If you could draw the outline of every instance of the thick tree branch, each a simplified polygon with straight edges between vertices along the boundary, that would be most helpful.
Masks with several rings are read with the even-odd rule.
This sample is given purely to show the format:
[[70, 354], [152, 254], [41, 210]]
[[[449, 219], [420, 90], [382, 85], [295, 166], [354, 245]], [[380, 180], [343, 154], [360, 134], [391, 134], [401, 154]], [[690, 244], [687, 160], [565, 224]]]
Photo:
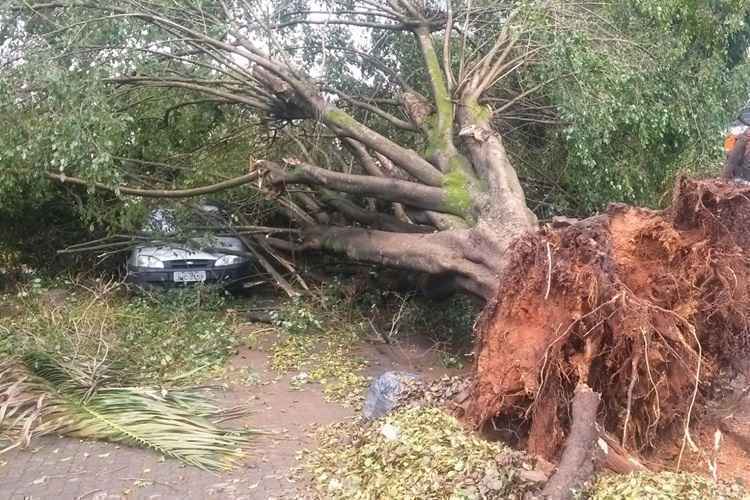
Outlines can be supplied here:
[[392, 125], [405, 130], [414, 131], [420, 130], [413, 124], [397, 117], [387, 112], [376, 106], [363, 101], [358, 100], [345, 94], [338, 93], [338, 96], [343, 100], [354, 106], [367, 110], [386, 120]]
[[451, 1], [447, 1], [447, 18], [443, 43], [443, 69], [446, 79], [446, 84], [449, 94], [450, 94], [455, 86], [455, 82], [452, 69], [452, 57], [451, 45], [453, 26], [453, 13]]
[[[398, 178], [396, 168], [389, 159], [376, 152], [376, 156], [382, 168], [384, 175], [391, 177]], [[392, 208], [393, 206], [394, 215], [403, 222], [413, 223], [402, 203], [393, 203]]]
[[516, 233], [530, 229], [536, 225], [536, 218], [527, 207], [524, 193], [516, 172], [509, 160], [501, 137], [492, 127], [489, 113], [481, 113], [482, 108], [475, 100], [468, 98], [463, 101], [458, 109], [458, 121], [461, 128], [459, 134], [463, 140], [474, 168], [480, 177], [486, 181], [488, 189], [485, 195], [485, 207], [481, 210], [488, 224], [497, 228], [504, 227], [502, 232]]
[[312, 196], [307, 193], [297, 192], [299, 193], [294, 193], [294, 197], [299, 200], [302, 205], [308, 212], [319, 224], [326, 225], [330, 224], [330, 218], [329, 216]]
[[268, 178], [272, 185], [279, 186], [286, 184], [300, 184], [324, 187], [336, 191], [366, 196], [370, 196], [389, 201], [397, 202], [416, 207], [460, 216], [464, 215], [464, 210], [451, 204], [444, 189], [427, 186], [417, 183], [389, 178], [350, 174], [335, 172], [302, 162], [289, 169], [285, 169], [273, 162], [267, 161], [262, 161], [258, 164], [269, 173]]
[[373, 212], [363, 209], [350, 201], [329, 191], [324, 190], [322, 193], [322, 201], [334, 208], [351, 220], [369, 227], [391, 232], [404, 233], [429, 233], [434, 232], [434, 228], [430, 226], [413, 224], [404, 222], [395, 217], [383, 213]]
[[303, 243], [297, 248], [301, 250], [322, 250], [345, 254], [350, 259], [393, 267], [425, 272], [431, 274], [461, 277], [460, 282], [473, 284], [471, 292], [485, 298], [489, 298], [496, 286], [496, 278], [492, 269], [469, 262], [462, 254], [461, 243], [468, 235], [467, 231], [443, 232], [428, 234], [404, 234], [355, 228], [317, 227], [311, 229], [305, 234]]
[[440, 137], [440, 141], [446, 145], [453, 145], [453, 104], [441, 65], [436, 52], [430, 32], [423, 28], [419, 28], [415, 32], [424, 59], [426, 71], [429, 77], [436, 109], [437, 116], [437, 120], [435, 128], [435, 133]]
[[176, 190], [164, 190], [135, 188], [124, 186], [117, 186], [113, 187], [102, 183], [94, 182], [90, 182], [79, 178], [66, 176], [61, 174], [55, 174], [50, 172], [46, 173], [47, 178], [63, 184], [67, 183], [79, 185], [86, 187], [93, 187], [97, 189], [122, 194], [150, 198], [188, 198], [221, 191], [247, 184], [258, 179], [259, 174], [257, 171], [214, 184], [195, 188], [182, 189]]
[[392, 161], [404, 170], [420, 181], [432, 186], [442, 186], [443, 174], [429, 162], [423, 158], [414, 150], [405, 148], [386, 138], [369, 128], [363, 125], [346, 113], [330, 104], [322, 118], [323, 122], [341, 135], [356, 139], [371, 149], [380, 153]]
[[[376, 152], [380, 165], [379, 165], [362, 144], [354, 140], [346, 138], [344, 142], [352, 151], [358, 161], [369, 175], [381, 177], [389, 177], [396, 178], [394, 174], [395, 168], [390, 160]], [[396, 218], [405, 223], [412, 224], [402, 204], [394, 202], [392, 206]]]
[[557, 471], [547, 483], [541, 495], [544, 499], [553, 500], [568, 500], [574, 497], [575, 493], [581, 489], [583, 485], [593, 474], [595, 445], [598, 434], [596, 427], [596, 419], [601, 396], [584, 383], [578, 383], [572, 405], [572, 421], [571, 430], [565, 444], [565, 448]]
[[346, 137], [343, 142], [351, 151], [358, 162], [364, 169], [368, 175], [380, 177], [387, 177], [381, 168], [363, 145], [357, 141]]

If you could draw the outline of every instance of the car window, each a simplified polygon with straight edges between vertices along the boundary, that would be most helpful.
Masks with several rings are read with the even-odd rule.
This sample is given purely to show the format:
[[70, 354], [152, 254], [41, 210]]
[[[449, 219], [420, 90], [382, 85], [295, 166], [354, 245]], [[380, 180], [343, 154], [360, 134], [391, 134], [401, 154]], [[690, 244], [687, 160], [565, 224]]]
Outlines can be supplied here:
[[182, 212], [178, 214], [173, 210], [169, 209], [159, 208], [152, 210], [149, 215], [144, 228], [144, 232], [156, 232], [168, 234], [176, 233], [179, 228], [184, 228], [208, 226], [224, 226], [229, 220], [229, 216], [216, 205], [198, 205], [198, 210], [192, 210], [186, 214]]
[[155, 209], [150, 212], [144, 231], [147, 232], [173, 233], [177, 231], [176, 222], [174, 214], [171, 210], [164, 209], [158, 208], [160, 209]]
[[215, 205], [200, 205], [197, 210], [193, 211], [190, 216], [188, 224], [200, 226], [206, 225], [215, 226], [224, 226], [229, 220], [228, 214]]

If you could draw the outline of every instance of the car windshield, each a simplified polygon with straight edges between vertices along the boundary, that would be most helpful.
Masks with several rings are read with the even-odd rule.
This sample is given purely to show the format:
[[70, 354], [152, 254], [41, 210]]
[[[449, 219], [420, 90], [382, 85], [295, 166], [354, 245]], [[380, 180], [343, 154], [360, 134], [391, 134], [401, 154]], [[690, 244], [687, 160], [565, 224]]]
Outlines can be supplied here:
[[222, 226], [228, 219], [218, 206], [205, 204], [197, 206], [197, 210], [192, 210], [186, 214], [177, 212], [171, 209], [158, 208], [151, 211], [146, 222], [144, 229], [145, 232], [155, 232], [169, 234], [177, 233], [178, 228], [186, 228], [205, 226]]

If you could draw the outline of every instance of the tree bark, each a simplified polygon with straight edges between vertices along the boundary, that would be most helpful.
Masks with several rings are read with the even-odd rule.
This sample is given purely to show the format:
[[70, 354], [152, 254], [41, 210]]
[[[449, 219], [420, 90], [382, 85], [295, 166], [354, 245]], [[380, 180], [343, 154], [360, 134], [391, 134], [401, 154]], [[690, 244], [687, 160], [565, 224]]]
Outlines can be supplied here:
[[407, 234], [355, 228], [333, 227], [316, 227], [310, 229], [304, 236], [302, 244], [296, 250], [323, 250], [343, 254], [353, 260], [380, 264], [391, 267], [413, 270], [455, 278], [457, 284], [467, 291], [487, 300], [496, 289], [497, 285], [495, 277], [498, 271], [481, 262], [473, 262], [465, 257], [465, 248], [471, 245], [472, 231], [451, 231], [426, 234]]
[[580, 490], [586, 481], [594, 474], [594, 448], [598, 433], [596, 427], [596, 419], [601, 396], [583, 383], [579, 383], [575, 390], [575, 394], [572, 404], [572, 424], [558, 469], [548, 482], [542, 492], [542, 497], [551, 500], [568, 500], [572, 498], [575, 492]]
[[323, 187], [337, 191], [365, 196], [371, 196], [388, 201], [398, 202], [420, 208], [442, 212], [460, 216], [464, 215], [464, 210], [451, 204], [445, 191], [440, 188], [428, 186], [418, 183], [389, 178], [340, 173], [304, 163], [285, 169], [273, 162], [264, 161], [259, 164], [270, 172], [269, 179], [273, 185], [294, 184], [300, 184]]

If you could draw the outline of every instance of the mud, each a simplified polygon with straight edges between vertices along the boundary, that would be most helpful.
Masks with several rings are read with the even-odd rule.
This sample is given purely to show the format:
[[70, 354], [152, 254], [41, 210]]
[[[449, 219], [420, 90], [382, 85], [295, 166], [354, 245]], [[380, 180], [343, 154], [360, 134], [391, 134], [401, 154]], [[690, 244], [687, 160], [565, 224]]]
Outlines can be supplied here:
[[680, 451], [692, 447], [689, 427], [703, 418], [710, 392], [715, 398], [714, 382], [728, 371], [747, 371], [750, 349], [747, 319], [750, 313], [750, 184], [716, 180], [679, 179], [670, 208], [661, 212], [614, 204], [604, 214], [558, 229], [547, 228], [519, 239], [513, 247], [509, 272], [502, 277], [499, 294], [486, 308], [477, 327], [475, 383], [465, 417], [476, 426], [490, 425], [496, 419], [522, 420], [526, 447], [530, 452], [555, 460], [570, 426], [570, 404], [576, 384], [583, 381], [603, 396], [598, 419], [601, 426], [620, 440], [625, 448], [636, 454], [652, 454], [670, 438], [677, 436]]

